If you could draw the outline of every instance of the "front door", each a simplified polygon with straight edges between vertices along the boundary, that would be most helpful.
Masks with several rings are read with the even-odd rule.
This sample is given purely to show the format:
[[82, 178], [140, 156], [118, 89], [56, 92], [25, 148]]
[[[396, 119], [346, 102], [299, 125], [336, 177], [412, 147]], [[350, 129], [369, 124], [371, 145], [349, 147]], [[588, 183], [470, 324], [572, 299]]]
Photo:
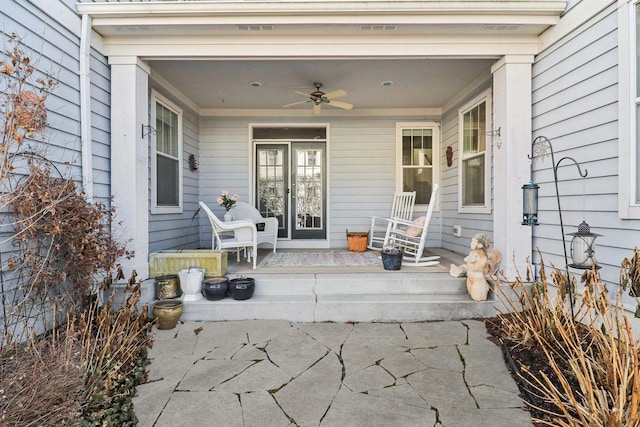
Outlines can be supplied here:
[[285, 144], [261, 144], [256, 146], [256, 181], [255, 183], [256, 205], [263, 217], [273, 217], [277, 218], [279, 223], [278, 234], [279, 239], [288, 237], [289, 185], [289, 146]]
[[291, 218], [293, 239], [326, 239], [326, 179], [325, 168], [326, 160], [324, 143], [304, 142], [292, 143], [292, 207]]
[[326, 152], [324, 142], [290, 142], [292, 143], [256, 144], [256, 175], [255, 190], [257, 206], [263, 216], [277, 217], [279, 223], [278, 237], [296, 239], [326, 239]]

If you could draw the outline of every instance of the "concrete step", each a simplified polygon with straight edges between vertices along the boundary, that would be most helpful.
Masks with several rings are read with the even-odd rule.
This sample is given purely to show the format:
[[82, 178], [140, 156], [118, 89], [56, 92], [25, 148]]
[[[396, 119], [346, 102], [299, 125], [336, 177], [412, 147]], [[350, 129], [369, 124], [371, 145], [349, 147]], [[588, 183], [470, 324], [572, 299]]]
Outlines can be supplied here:
[[182, 320], [202, 320], [221, 321], [226, 320], [277, 319], [299, 322], [346, 321], [369, 322], [454, 320], [495, 316], [498, 304], [492, 292], [488, 301], [478, 302], [471, 300], [466, 289], [466, 278], [452, 278], [448, 273], [400, 273], [396, 275], [333, 273], [265, 274], [256, 273], [249, 275], [255, 280], [256, 288], [253, 296], [250, 300], [236, 301], [229, 297], [216, 301], [203, 300], [184, 303]]
[[[333, 294], [437, 294], [466, 293], [466, 278], [453, 278], [447, 273], [432, 273], [428, 274], [402, 273], [392, 276], [388, 276], [371, 273], [366, 274], [358, 273], [303, 273], [278, 275], [257, 273], [245, 276], [255, 279], [256, 286], [255, 295], [286, 295]], [[235, 275], [228, 275], [229, 278], [240, 277]]]

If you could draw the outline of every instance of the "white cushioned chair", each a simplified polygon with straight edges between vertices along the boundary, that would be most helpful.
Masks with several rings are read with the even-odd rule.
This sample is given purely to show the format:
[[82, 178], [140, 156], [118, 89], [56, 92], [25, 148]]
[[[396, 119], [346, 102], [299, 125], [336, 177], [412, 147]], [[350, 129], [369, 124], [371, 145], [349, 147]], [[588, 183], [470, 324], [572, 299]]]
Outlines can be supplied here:
[[[235, 206], [230, 210], [233, 220], [245, 220], [252, 221], [257, 227], [257, 244], [267, 243], [272, 245], [274, 254], [276, 251], [278, 228], [278, 219], [274, 217], [263, 217], [257, 209], [251, 205], [245, 202], [237, 202]], [[259, 225], [264, 223], [264, 229]]]
[[[236, 251], [238, 262], [240, 259], [240, 250], [249, 248], [251, 249], [247, 254], [247, 260], [250, 261], [253, 257], [253, 269], [256, 269], [257, 249], [257, 242], [258, 242], [256, 225], [252, 221], [246, 220], [242, 220], [226, 222], [221, 221], [208, 207], [204, 202], [200, 201], [199, 204], [201, 208], [207, 215], [212, 227], [212, 249], [232, 249]], [[223, 238], [222, 235], [229, 236], [228, 238]]]

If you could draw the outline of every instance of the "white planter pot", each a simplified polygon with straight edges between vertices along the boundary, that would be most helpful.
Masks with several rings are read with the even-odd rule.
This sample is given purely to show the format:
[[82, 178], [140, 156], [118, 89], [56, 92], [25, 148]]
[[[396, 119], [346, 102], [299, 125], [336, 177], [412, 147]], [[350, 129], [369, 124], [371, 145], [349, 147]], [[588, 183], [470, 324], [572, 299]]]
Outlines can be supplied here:
[[204, 269], [191, 267], [192, 268], [184, 269], [179, 271], [180, 286], [183, 292], [183, 301], [197, 301], [203, 299], [202, 290], [202, 283], [204, 276]]

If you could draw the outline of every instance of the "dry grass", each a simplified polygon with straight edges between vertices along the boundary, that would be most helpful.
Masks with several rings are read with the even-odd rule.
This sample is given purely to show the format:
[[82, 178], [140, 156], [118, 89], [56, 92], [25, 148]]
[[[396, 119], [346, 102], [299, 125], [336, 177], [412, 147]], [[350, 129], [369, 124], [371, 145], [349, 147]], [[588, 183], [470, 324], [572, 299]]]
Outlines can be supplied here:
[[554, 300], [549, 293], [549, 285], [544, 266], [541, 262], [539, 282], [534, 283], [530, 293], [525, 292], [525, 283], [519, 278], [513, 286], [522, 297], [516, 302], [506, 302], [515, 312], [511, 314], [505, 313], [498, 315], [500, 329], [512, 347], [524, 346], [543, 353], [550, 370], [531, 370], [521, 366], [521, 376], [534, 392], [544, 398], [545, 405], [536, 409], [548, 416], [533, 419], [538, 425], [561, 426], [579, 426], [640, 427], [640, 403], [639, 340], [633, 337], [630, 325], [619, 300], [613, 304], [609, 301], [606, 287], [595, 271], [588, 271], [583, 275], [584, 289], [575, 301], [574, 316], [567, 300], [568, 286], [574, 286], [567, 274], [554, 268], [552, 276], [558, 290], [558, 295]]
[[146, 307], [140, 312], [135, 308], [139, 298], [139, 290], [134, 288], [125, 304], [117, 311], [111, 311], [111, 300], [101, 309], [94, 304], [76, 319], [70, 319], [63, 329], [21, 345], [12, 345], [0, 349], [0, 425], [40, 426], [45, 425], [136, 425], [131, 402], [136, 386], [144, 380], [147, 348], [152, 341]]

